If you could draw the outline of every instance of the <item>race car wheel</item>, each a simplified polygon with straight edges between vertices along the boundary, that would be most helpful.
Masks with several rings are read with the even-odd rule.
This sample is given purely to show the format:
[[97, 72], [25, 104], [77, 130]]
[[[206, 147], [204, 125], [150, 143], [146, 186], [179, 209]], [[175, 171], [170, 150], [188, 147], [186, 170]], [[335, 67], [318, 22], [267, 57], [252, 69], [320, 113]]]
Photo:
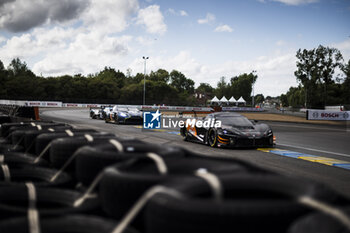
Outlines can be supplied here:
[[207, 141], [209, 145], [209, 146], [213, 147], [216, 147], [217, 145], [217, 133], [215, 129], [211, 128], [210, 128], [207, 134]]
[[115, 123], [118, 124], [120, 124], [119, 120], [119, 116], [117, 115], [115, 115], [114, 120], [115, 118]]
[[182, 130], [182, 134], [181, 134], [183, 138], [184, 141], [188, 141], [189, 139], [189, 137], [187, 129], [185, 127], [180, 130]]

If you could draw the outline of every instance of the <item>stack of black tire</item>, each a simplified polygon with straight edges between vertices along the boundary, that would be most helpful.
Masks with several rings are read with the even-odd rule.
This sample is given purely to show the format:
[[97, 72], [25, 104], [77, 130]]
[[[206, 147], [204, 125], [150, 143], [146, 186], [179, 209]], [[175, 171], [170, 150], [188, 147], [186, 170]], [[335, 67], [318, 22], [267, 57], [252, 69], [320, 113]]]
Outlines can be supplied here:
[[[279, 175], [239, 160], [203, 156], [181, 148], [147, 143], [134, 139], [119, 138], [114, 135], [89, 129], [78, 129], [66, 124], [41, 121], [16, 122], [12, 117], [0, 116], [1, 129], [0, 148], [0, 232], [25, 232], [34, 233], [32, 212], [33, 204], [39, 217], [35, 223], [42, 233], [75, 232], [93, 233], [132, 232], [162, 233], [225, 232], [349, 232], [349, 200], [330, 189], [317, 183]], [[35, 187], [35, 199], [33, 202], [33, 193], [29, 187]]]

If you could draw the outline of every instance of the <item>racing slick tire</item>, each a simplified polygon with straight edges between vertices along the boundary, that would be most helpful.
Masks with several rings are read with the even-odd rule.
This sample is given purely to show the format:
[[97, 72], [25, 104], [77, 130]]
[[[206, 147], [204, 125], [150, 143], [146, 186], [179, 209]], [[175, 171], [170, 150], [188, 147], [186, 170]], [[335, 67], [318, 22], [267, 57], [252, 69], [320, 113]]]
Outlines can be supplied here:
[[209, 146], [212, 147], [216, 147], [217, 145], [217, 132], [214, 128], [210, 128], [207, 133], [207, 140], [206, 140]]
[[[185, 158], [173, 157], [171, 158], [162, 158], [168, 170], [168, 174], [160, 174], [154, 161], [149, 158], [140, 158], [133, 160], [135, 161], [130, 160], [123, 164], [109, 167], [104, 170], [103, 176], [100, 182], [99, 191], [99, 195], [103, 209], [108, 215], [118, 219], [122, 217], [146, 190], [155, 185], [174, 179], [186, 180], [187, 177], [192, 177], [197, 169], [206, 169], [216, 174], [237, 174], [246, 173], [247, 169], [239, 163], [231, 163], [226, 161], [209, 158]], [[142, 214], [141, 213], [134, 221], [135, 226], [143, 227]]]
[[[74, 207], [73, 205], [76, 200], [82, 196], [82, 193], [73, 190], [43, 187], [37, 187], [35, 184], [36, 192], [36, 203], [39, 214], [40, 212], [40, 217], [56, 216], [77, 213], [95, 213], [100, 212], [99, 201], [97, 197], [92, 197], [87, 199], [79, 206]], [[0, 209], [0, 219], [7, 219], [15, 217], [23, 217], [27, 216], [28, 210], [28, 188], [23, 184], [18, 186], [4, 186], [0, 187], [0, 198], [1, 202]], [[4, 233], [8, 231], [0, 231]], [[16, 232], [22, 232], [21, 230]], [[55, 232], [61, 232], [60, 230]]]
[[[40, 219], [40, 228], [42, 233], [72, 232], [79, 233], [109, 233], [113, 231], [118, 224], [118, 222], [114, 220], [102, 218], [97, 216], [75, 214], [65, 216], [53, 217], [42, 219]], [[24, 232], [28, 232], [28, 225], [29, 227], [28, 218], [21, 217], [23, 218], [12, 218], [5, 221], [0, 222], [0, 232], [13, 233]], [[124, 233], [137, 233], [137, 231], [130, 228], [126, 228]]]
[[189, 141], [189, 137], [187, 129], [184, 127], [182, 128], [181, 129], [181, 135], [184, 141]]
[[9, 168], [9, 175], [4, 174], [4, 172], [0, 172], [0, 186], [16, 186], [21, 185], [29, 181], [33, 182], [35, 186], [40, 187], [66, 187], [70, 186], [72, 181], [71, 176], [64, 172], [63, 172], [52, 182], [51, 179], [57, 172], [57, 170], [48, 168], [40, 167], [29, 165], [23, 165], [19, 167]]
[[176, 196], [172, 194], [162, 193], [158, 193], [150, 199], [144, 210], [145, 232], [160, 233], [166, 232], [169, 233], [185, 233], [200, 232], [204, 233], [219, 232], [223, 233], [236, 232], [245, 233], [266, 232], [273, 233], [286, 232], [292, 222], [304, 215], [311, 212], [313, 209], [296, 201], [297, 197], [306, 196], [328, 203], [339, 205], [343, 205], [346, 201], [343, 197], [328, 189], [321, 185], [281, 176], [272, 175], [262, 176], [239, 174], [233, 175], [218, 175], [222, 188], [222, 194], [219, 200], [213, 198], [213, 191], [207, 181], [197, 177], [191, 177], [181, 180], [173, 180], [172, 182], [164, 183], [164, 185], [178, 191], [182, 195]]
[[[342, 222], [331, 216], [325, 214], [323, 213], [318, 212], [311, 214], [301, 218], [292, 224], [287, 233], [343, 233], [350, 233], [350, 231]], [[347, 208], [342, 208], [341, 210], [349, 219], [350, 215], [350, 207], [345, 207]]]

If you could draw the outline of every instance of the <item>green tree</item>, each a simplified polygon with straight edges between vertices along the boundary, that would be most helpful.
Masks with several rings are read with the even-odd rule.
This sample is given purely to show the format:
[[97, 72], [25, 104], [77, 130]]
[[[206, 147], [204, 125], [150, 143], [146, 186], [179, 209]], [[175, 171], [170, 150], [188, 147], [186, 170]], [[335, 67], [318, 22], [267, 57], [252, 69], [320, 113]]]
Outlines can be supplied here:
[[186, 78], [186, 76], [180, 72], [175, 70], [173, 70], [170, 74], [170, 85], [176, 89], [179, 93], [184, 92], [187, 94], [193, 94], [194, 92], [194, 81], [190, 79]]
[[[304, 94], [305, 104], [304, 102], [305, 107], [322, 107], [327, 103], [328, 93], [327, 87], [334, 82], [333, 77], [335, 69], [340, 66], [342, 59], [343, 59], [340, 51], [334, 48], [325, 47], [321, 45], [316, 49], [306, 50], [307, 49], [301, 50], [300, 48], [297, 52], [296, 56], [298, 60], [296, 66], [297, 64], [297, 69], [294, 73], [297, 79], [303, 86], [305, 90]], [[319, 98], [323, 99], [323, 103], [321, 102]]]
[[159, 69], [155, 72], [151, 71], [151, 72], [149, 76], [149, 80], [155, 81], [157, 82], [161, 82], [168, 83], [170, 78], [170, 76], [169, 72], [163, 69]]
[[230, 84], [231, 86], [229, 90], [230, 90], [230, 94], [228, 95], [232, 96], [232, 95], [237, 99], [242, 96], [246, 101], [249, 101], [251, 96], [252, 91], [252, 87], [256, 81], [258, 77], [255, 73], [255, 72], [248, 73], [250, 74], [245, 73], [238, 76], [232, 77], [231, 80]]
[[349, 104], [350, 104], [350, 60], [349, 58], [348, 62], [341, 66], [341, 70], [342, 70], [345, 76], [344, 81], [342, 85], [342, 103]]
[[8, 68], [8, 70], [11, 74], [12, 76], [25, 75], [33, 77], [35, 76], [33, 72], [28, 69], [26, 62], [22, 62], [19, 58], [16, 58], [12, 60]]
[[299, 108], [303, 106], [304, 101], [303, 96], [304, 98], [304, 88], [299, 85], [298, 87], [290, 87], [290, 88], [286, 95], [287, 97], [287, 101], [284, 101], [288, 103], [288, 106], [291, 106], [295, 108]]
[[223, 75], [218, 82], [217, 85], [217, 86], [215, 90], [215, 94], [220, 100], [228, 91], [228, 82], [227, 84], [226, 79]]
[[289, 106], [288, 98], [286, 94], [281, 94], [280, 98], [282, 105], [282, 106], [287, 107]]
[[8, 74], [7, 76], [7, 71], [4, 66], [3, 62], [0, 59], [0, 98], [6, 98], [7, 92], [5, 87], [6, 85]]
[[265, 99], [263, 94], [257, 94], [256, 96], [255, 94], [254, 100], [255, 98], [255, 103], [258, 104], [264, 103], [263, 102]]

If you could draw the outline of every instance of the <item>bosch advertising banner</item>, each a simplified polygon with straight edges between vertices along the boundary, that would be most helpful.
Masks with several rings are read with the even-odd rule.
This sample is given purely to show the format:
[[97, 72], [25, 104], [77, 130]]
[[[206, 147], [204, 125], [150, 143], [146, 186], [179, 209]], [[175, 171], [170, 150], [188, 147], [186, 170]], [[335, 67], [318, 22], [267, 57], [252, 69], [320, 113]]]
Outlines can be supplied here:
[[45, 102], [39, 101], [26, 101], [25, 104], [25, 106], [34, 107], [62, 107], [62, 102], [57, 102], [49, 101]]
[[306, 114], [307, 120], [322, 120], [341, 121], [349, 121], [350, 119], [350, 111], [337, 111], [319, 110], [309, 110], [311, 109], [307, 110], [307, 116]]

